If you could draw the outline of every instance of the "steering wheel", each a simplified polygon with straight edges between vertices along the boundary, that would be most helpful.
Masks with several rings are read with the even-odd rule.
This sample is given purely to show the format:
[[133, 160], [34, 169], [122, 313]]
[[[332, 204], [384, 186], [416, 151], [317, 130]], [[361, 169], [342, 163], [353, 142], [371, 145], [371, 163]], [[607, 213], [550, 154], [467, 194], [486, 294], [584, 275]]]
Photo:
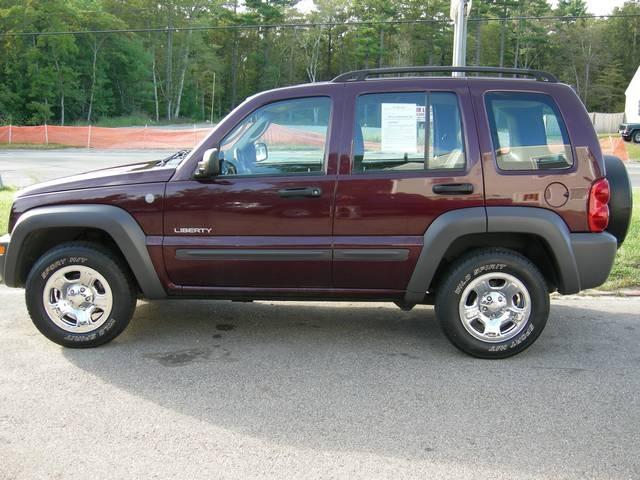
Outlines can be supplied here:
[[224, 176], [227, 175], [233, 175], [237, 174], [237, 170], [236, 166], [232, 163], [226, 160], [222, 160], [221, 162], [220, 171], [220, 175]]

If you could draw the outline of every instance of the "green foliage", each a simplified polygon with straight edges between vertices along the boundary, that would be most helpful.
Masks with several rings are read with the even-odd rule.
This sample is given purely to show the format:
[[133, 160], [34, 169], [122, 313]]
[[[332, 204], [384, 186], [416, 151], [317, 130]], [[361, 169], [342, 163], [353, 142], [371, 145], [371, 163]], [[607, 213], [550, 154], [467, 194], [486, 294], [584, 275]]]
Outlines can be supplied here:
[[617, 290], [625, 288], [640, 288], [640, 189], [634, 189], [634, 208], [632, 221], [629, 232], [623, 245], [618, 251], [614, 266], [608, 281], [602, 288], [606, 290]]
[[8, 219], [11, 206], [13, 202], [13, 198], [15, 194], [15, 191], [10, 189], [0, 189], [0, 235], [7, 233]]
[[597, 77], [592, 90], [594, 98], [591, 102], [592, 109], [601, 112], [620, 112], [625, 110], [625, 92], [629, 82], [625, 77], [623, 71], [623, 67], [619, 61], [613, 61], [607, 68], [603, 69]]
[[[109, 117], [125, 118], [140, 113], [154, 122], [172, 122], [185, 117], [198, 121], [220, 118], [246, 97], [261, 90], [309, 81], [327, 80], [341, 72], [365, 67], [415, 65], [447, 65], [451, 63], [453, 31], [449, 19], [450, 0], [314, 0], [314, 10], [303, 12], [295, 8], [296, 0], [104, 0], [0, 0], [0, 32], [64, 32], [135, 29], [139, 32], [107, 34], [101, 33], [0, 37], [0, 124], [93, 123]], [[585, 0], [560, 0], [554, 9], [546, 0], [479, 0], [473, 3], [469, 25], [467, 61], [471, 64], [547, 69], [574, 87], [590, 110], [621, 111], [625, 88], [640, 62], [640, 18], [534, 20], [529, 17], [556, 15], [571, 17], [588, 14]], [[640, 3], [628, 2], [615, 13], [640, 14]], [[189, 31], [189, 27], [231, 26], [254, 25], [250, 28]], [[282, 28], [278, 24], [314, 22], [328, 25], [312, 27]], [[143, 32], [148, 28], [174, 28], [178, 31]], [[400, 19], [401, 23], [375, 23]]]
[[563, 16], [583, 16], [588, 14], [588, 9], [585, 0], [559, 0], [556, 10], [556, 13]]
[[[111, 116], [99, 117], [96, 121], [92, 121], [91, 124], [98, 127], [110, 127], [112, 128], [119, 127], [140, 126], [151, 125], [155, 123], [148, 115], [140, 112], [135, 112], [129, 115], [119, 116]], [[74, 122], [74, 125], [79, 126], [85, 126], [89, 124], [86, 119]]]

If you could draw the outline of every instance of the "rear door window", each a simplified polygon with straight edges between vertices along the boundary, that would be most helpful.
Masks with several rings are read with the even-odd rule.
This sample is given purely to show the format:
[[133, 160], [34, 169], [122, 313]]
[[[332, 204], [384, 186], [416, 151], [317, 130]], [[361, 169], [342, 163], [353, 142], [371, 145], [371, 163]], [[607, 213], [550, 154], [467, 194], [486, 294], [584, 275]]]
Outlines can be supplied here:
[[565, 124], [553, 99], [546, 94], [510, 92], [498, 92], [486, 94], [486, 105], [496, 160], [499, 168], [503, 170], [540, 170], [569, 168], [573, 165], [573, 154]]
[[400, 93], [381, 93], [360, 95], [357, 100], [352, 151], [354, 173], [364, 173], [384, 171], [414, 171], [464, 169], [466, 164], [460, 112], [456, 95], [448, 92], [404, 92]]

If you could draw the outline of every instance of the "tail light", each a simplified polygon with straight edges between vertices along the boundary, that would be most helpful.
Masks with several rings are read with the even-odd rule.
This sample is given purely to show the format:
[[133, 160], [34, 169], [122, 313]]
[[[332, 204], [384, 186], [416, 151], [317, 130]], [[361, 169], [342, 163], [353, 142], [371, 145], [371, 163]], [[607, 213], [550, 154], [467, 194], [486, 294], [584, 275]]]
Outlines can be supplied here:
[[605, 177], [594, 182], [591, 187], [589, 196], [588, 213], [588, 220], [589, 230], [592, 232], [602, 232], [607, 228], [609, 221], [609, 210], [610, 188], [608, 180]]

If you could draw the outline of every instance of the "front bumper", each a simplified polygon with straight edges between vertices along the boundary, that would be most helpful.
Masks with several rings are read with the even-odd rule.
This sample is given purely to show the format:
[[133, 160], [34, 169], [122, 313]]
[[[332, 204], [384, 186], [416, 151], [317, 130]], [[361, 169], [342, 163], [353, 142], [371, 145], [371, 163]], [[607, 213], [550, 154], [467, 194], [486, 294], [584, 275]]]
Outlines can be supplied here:
[[10, 235], [6, 234], [0, 238], [0, 284], [4, 283], [4, 274], [5, 260], [6, 258], [10, 240]]

